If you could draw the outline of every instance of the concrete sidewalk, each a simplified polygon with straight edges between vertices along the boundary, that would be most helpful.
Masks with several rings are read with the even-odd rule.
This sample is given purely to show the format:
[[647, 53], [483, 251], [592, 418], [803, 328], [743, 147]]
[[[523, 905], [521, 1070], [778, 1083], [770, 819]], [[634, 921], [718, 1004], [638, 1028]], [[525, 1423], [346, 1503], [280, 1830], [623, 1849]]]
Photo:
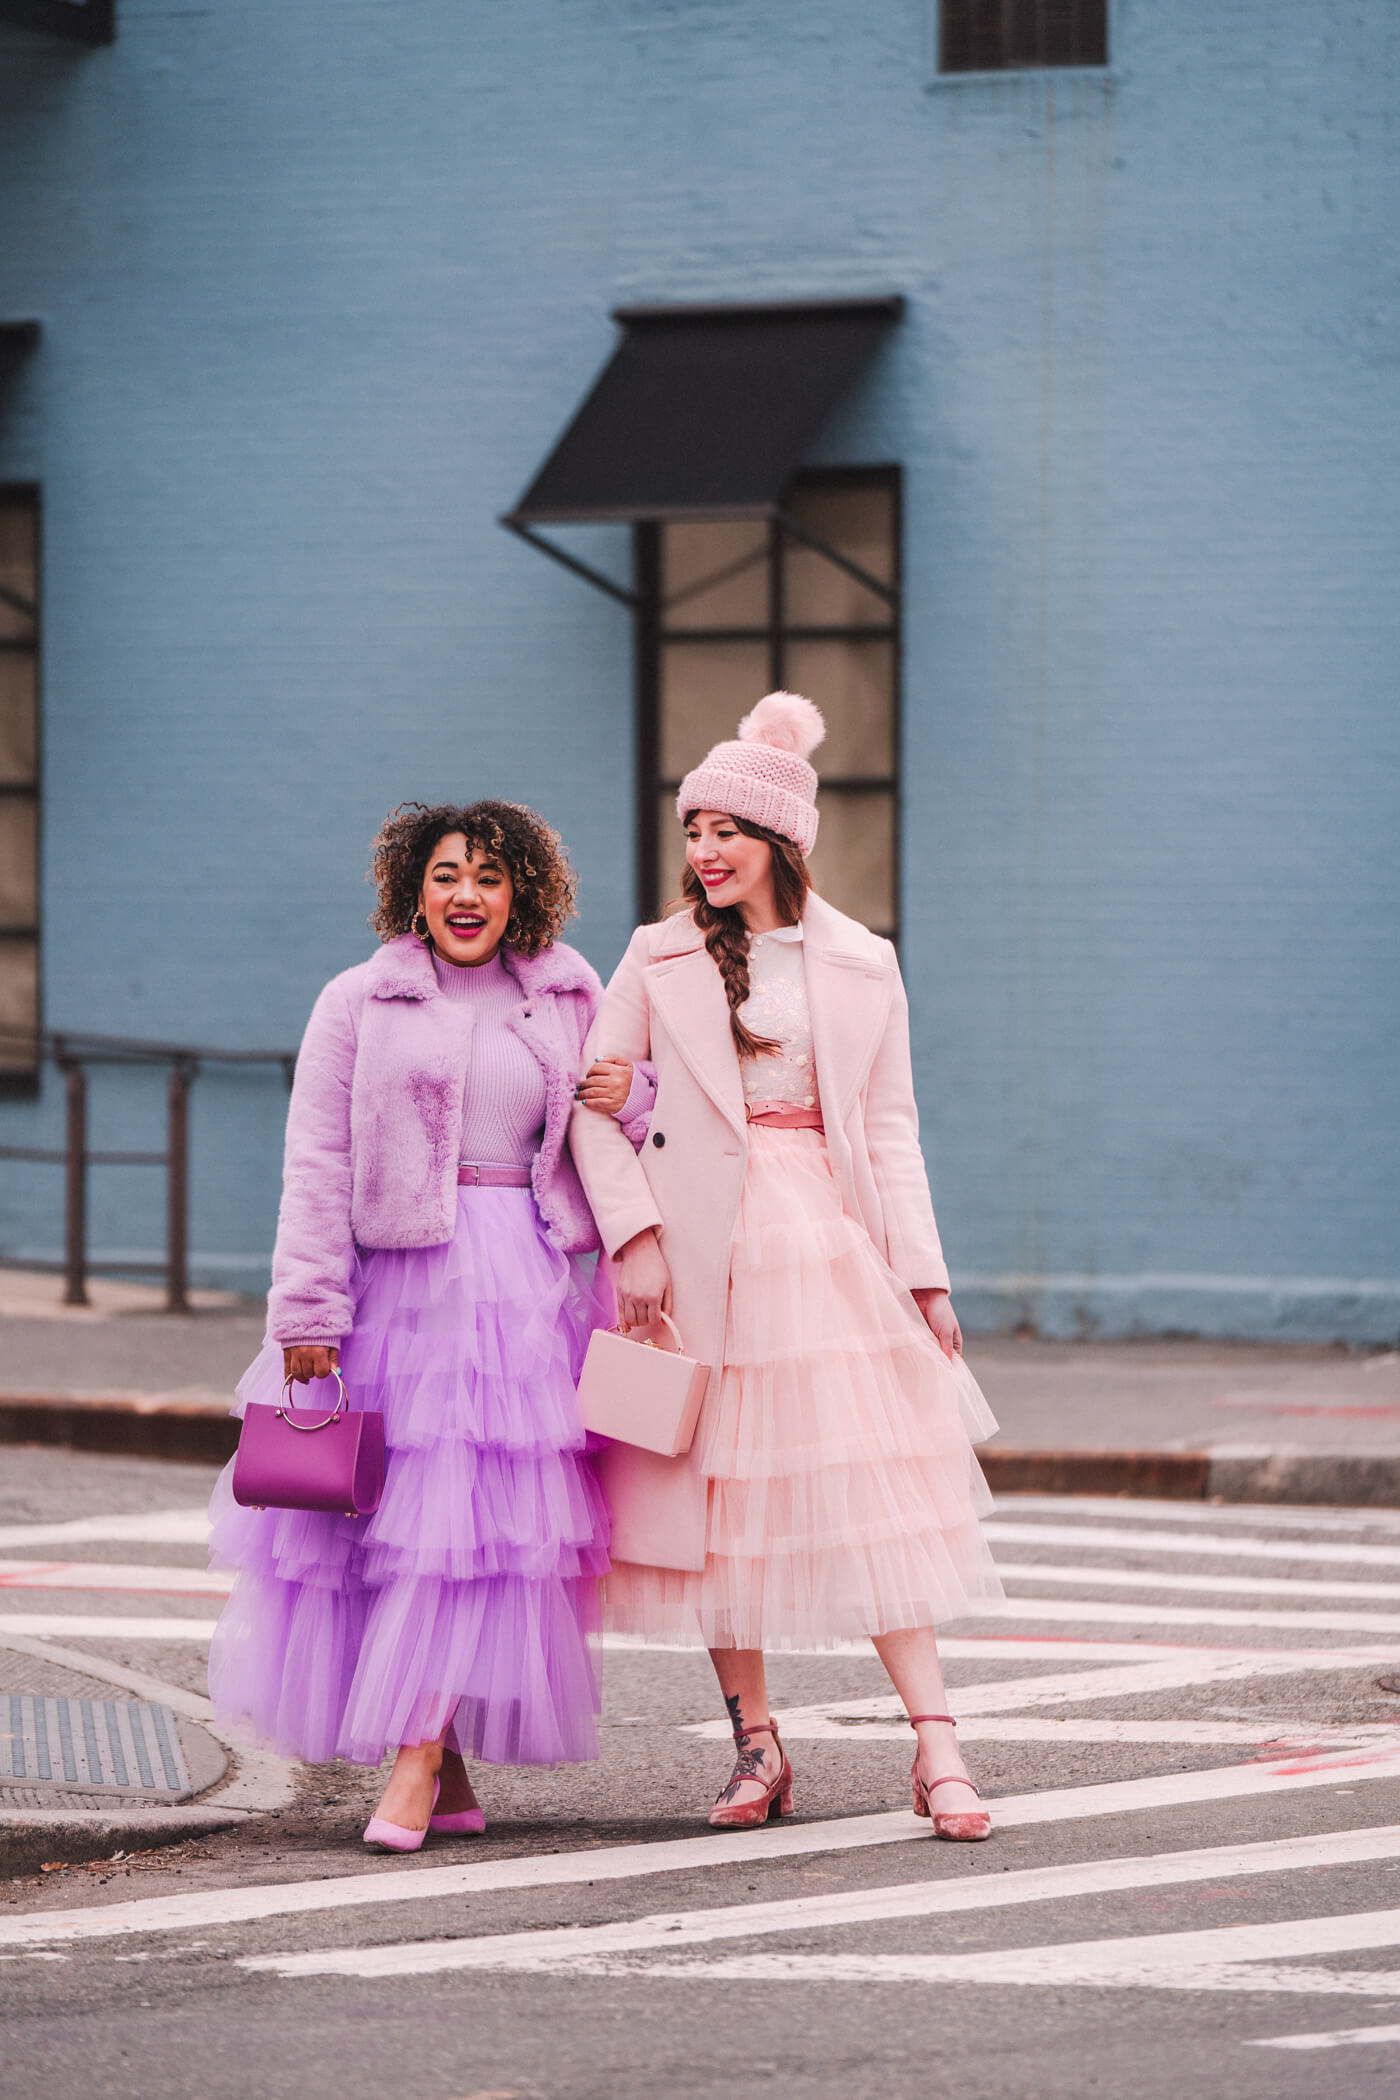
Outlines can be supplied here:
[[[1338, 1347], [1203, 1343], [1187, 1340], [1066, 1343], [970, 1335], [966, 1354], [1002, 1425], [982, 1456], [993, 1487], [1002, 1492], [1113, 1493], [1252, 1501], [1400, 1506], [1400, 1351], [1363, 1355]], [[189, 1317], [161, 1313], [159, 1293], [126, 1284], [95, 1284], [93, 1310], [63, 1310], [57, 1280], [0, 1271], [0, 1443], [35, 1443], [156, 1457], [220, 1460], [232, 1452], [237, 1432], [227, 1413], [234, 1385], [262, 1340], [262, 1305], [208, 1294]]]

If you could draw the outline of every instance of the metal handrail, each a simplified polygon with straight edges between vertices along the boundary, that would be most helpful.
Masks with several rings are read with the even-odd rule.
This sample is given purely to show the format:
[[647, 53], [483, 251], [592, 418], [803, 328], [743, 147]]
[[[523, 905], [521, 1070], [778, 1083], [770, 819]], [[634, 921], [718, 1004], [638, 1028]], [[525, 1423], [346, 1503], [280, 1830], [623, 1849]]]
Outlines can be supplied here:
[[[85, 1031], [38, 1031], [0, 1022], [0, 1051], [8, 1068], [52, 1062], [65, 1076], [65, 1141], [62, 1148], [0, 1145], [0, 1159], [61, 1165], [65, 1168], [65, 1252], [63, 1264], [29, 1263], [25, 1266], [61, 1271], [65, 1277], [64, 1304], [88, 1306], [87, 1277], [96, 1269], [118, 1274], [146, 1271], [147, 1263], [90, 1262], [87, 1251], [87, 1174], [92, 1165], [164, 1165], [167, 1176], [167, 1238], [165, 1266], [167, 1311], [188, 1312], [189, 1093], [202, 1065], [279, 1066], [290, 1089], [297, 1053], [286, 1050], [241, 1050], [112, 1036]], [[165, 1152], [93, 1150], [87, 1144], [87, 1066], [163, 1064], [170, 1066], [167, 1096], [167, 1143]]]

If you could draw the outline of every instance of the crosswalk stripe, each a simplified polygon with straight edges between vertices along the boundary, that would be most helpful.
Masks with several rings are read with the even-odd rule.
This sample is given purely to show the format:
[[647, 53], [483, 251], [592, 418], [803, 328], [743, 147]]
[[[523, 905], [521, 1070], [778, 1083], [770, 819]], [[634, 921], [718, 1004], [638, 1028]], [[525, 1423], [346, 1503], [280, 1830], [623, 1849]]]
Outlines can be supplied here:
[[146, 1543], [201, 1545], [207, 1541], [210, 1526], [206, 1509], [202, 1507], [150, 1512], [112, 1514], [49, 1523], [0, 1526], [0, 1549], [67, 1543], [103, 1542], [119, 1540]]
[[1369, 1972], [1296, 1965], [1289, 1957], [1330, 1955], [1400, 1946], [1400, 1910], [1292, 1920], [1268, 1925], [1223, 1927], [1200, 1932], [1131, 1937], [966, 1955], [808, 1955], [759, 1952], [740, 1960], [676, 1961], [643, 1972], [653, 1976], [720, 1980], [742, 1977], [745, 1982], [896, 1982], [1065, 1988], [1073, 1987], [1377, 1997], [1394, 2000], [1398, 1989], [1395, 1971]]
[[[1342, 1511], [1263, 1504], [1219, 1504], [1188, 1500], [1161, 1500], [1133, 1497], [1131, 1507], [1133, 1525], [1187, 1525], [1222, 1529], [1303, 1530], [1346, 1535], [1361, 1531], [1400, 1532], [1400, 1511], [1378, 1507]], [[1122, 1520], [1125, 1504], [1118, 1498], [1018, 1494], [998, 1496], [995, 1503], [996, 1516], [1010, 1518], [1042, 1512], [1057, 1519], [1080, 1516]]]
[[218, 1621], [205, 1618], [183, 1618], [175, 1615], [159, 1618], [142, 1618], [77, 1614], [65, 1615], [36, 1613], [0, 1614], [0, 1636], [19, 1635], [40, 1639], [121, 1640], [139, 1642], [176, 1641], [198, 1643], [211, 1641]]
[[1400, 2042], [1400, 2024], [1346, 2029], [1253, 2039], [1246, 2044], [1252, 2046], [1298, 2050], [1314, 2050], [1365, 2044], [1386, 2044]]
[[[1011, 1743], [1092, 1743], [1226, 1745], [1273, 1747], [1277, 1755], [1290, 1743], [1297, 1750], [1400, 1743], [1400, 1727], [1380, 1725], [1354, 1728], [1336, 1725], [1311, 1728], [1305, 1723], [1174, 1720], [1149, 1721], [1012, 1715], [959, 1717], [959, 1741]], [[908, 1723], [898, 1699], [876, 1702], [886, 1709], [885, 1717], [852, 1716], [844, 1703], [782, 1715], [781, 1725], [784, 1742], [824, 1740], [861, 1744], [896, 1740], [909, 1743]], [[727, 1723], [689, 1724], [683, 1731], [721, 1741], [729, 1733]]]
[[231, 1590], [234, 1578], [231, 1573], [173, 1566], [147, 1566], [121, 1563], [0, 1561], [0, 1589], [95, 1591], [127, 1591], [221, 1597]]
[[1185, 1606], [1151, 1605], [1095, 1599], [1011, 1597], [995, 1615], [1015, 1620], [1083, 1623], [1206, 1626], [1337, 1632], [1345, 1634], [1400, 1633], [1400, 1613], [1335, 1611], [1320, 1609], [1293, 1611], [1223, 1607], [1212, 1604]]
[[1137, 1588], [1155, 1591], [1180, 1591], [1302, 1598], [1315, 1597], [1338, 1599], [1387, 1599], [1400, 1606], [1400, 1582], [1377, 1582], [1253, 1576], [1238, 1574], [1192, 1574], [1178, 1571], [1129, 1569], [1037, 1562], [997, 1560], [998, 1571], [1005, 1583], [1027, 1581], [1076, 1584], [1096, 1588]]
[[[747, 1832], [455, 1865], [376, 1871], [335, 1879], [199, 1892], [0, 1919], [0, 1946], [43, 1946], [88, 1939], [252, 1921], [269, 1917], [524, 1888], [603, 1882], [656, 1874], [852, 1850], [928, 1838], [928, 1826], [905, 1810], [821, 1822], [771, 1825]], [[1400, 1749], [1384, 1748], [1281, 1759], [1001, 1797], [989, 1803], [998, 1827], [1006, 1829], [1228, 1800], [1269, 1799], [1341, 1784], [1351, 1787], [1400, 1777]]]
[[1110, 1549], [1139, 1554], [1206, 1555], [1211, 1557], [1278, 1559], [1291, 1562], [1348, 1563], [1400, 1567], [1400, 1544], [1305, 1542], [1274, 1539], [1212, 1536], [1208, 1533], [1177, 1533], [1159, 1539], [1142, 1529], [1106, 1525], [1015, 1522], [998, 1516], [987, 1520], [982, 1529], [987, 1540], [997, 1543], [1022, 1543]]
[[664, 1949], [669, 1953], [704, 1943], [907, 1918], [952, 1915], [1145, 1888], [1174, 1886], [1379, 1861], [1400, 1856], [1400, 1824], [1381, 1828], [1015, 1871], [954, 1881], [921, 1882], [825, 1895], [657, 1914], [589, 1927], [574, 1926], [406, 1944], [244, 1957], [240, 1967], [289, 1977], [332, 1974], [376, 1977], [470, 1969], [587, 1970], [602, 1957]]

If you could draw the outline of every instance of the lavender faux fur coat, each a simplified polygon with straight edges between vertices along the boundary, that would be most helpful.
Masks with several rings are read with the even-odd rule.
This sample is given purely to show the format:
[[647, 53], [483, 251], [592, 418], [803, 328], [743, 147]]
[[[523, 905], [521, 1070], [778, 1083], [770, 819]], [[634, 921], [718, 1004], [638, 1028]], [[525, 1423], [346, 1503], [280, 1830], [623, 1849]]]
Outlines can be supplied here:
[[[438, 986], [429, 951], [411, 934], [386, 942], [371, 958], [333, 978], [315, 1002], [298, 1058], [287, 1123], [283, 1190], [268, 1307], [268, 1336], [276, 1342], [338, 1344], [353, 1326], [356, 1249], [427, 1247], [447, 1242], [454, 1228], [460, 1137], [470, 1056], [470, 1027]], [[550, 1244], [567, 1253], [598, 1248], [598, 1233], [565, 1142], [583, 1045], [601, 995], [600, 979], [578, 951], [557, 942], [533, 959], [502, 949], [502, 960], [521, 985], [522, 1005], [509, 1024], [536, 1056], [546, 1076], [545, 1135], [532, 1169], [533, 1189]], [[635, 1145], [643, 1133], [623, 1125]]]

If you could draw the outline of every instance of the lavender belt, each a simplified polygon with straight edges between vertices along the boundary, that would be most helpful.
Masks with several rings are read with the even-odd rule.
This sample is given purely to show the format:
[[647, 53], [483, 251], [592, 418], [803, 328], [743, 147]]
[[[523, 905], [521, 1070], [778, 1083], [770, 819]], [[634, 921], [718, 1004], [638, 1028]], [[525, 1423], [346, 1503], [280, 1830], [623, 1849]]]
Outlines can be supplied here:
[[476, 1187], [514, 1187], [527, 1188], [531, 1186], [531, 1171], [529, 1167], [484, 1166], [473, 1164], [460, 1164], [457, 1173], [457, 1185]]

